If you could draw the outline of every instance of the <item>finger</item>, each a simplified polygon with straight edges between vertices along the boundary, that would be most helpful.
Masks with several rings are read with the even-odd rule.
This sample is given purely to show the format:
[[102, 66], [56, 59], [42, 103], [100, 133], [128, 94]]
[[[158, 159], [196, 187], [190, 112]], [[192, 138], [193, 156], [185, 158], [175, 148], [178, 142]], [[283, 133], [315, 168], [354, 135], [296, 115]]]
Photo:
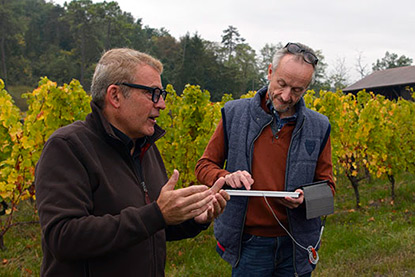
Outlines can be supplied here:
[[242, 175], [240, 180], [244, 187], [248, 190], [252, 189], [251, 188], [252, 182], [250, 182], [250, 181], [246, 176]]
[[287, 197], [284, 198], [289, 202], [294, 204], [298, 204], [298, 205], [302, 203], [303, 201], [303, 196], [301, 196], [297, 198]]
[[244, 186], [247, 190], [250, 190], [254, 181], [250, 173], [246, 171], [242, 171], [241, 180]]
[[235, 172], [237, 173], [233, 173], [225, 177], [225, 178], [228, 177], [226, 181], [232, 188], [240, 188], [242, 187], [242, 183], [240, 181], [239, 177], [236, 175], [239, 173]]
[[235, 185], [232, 179], [232, 175], [230, 174], [228, 175], [227, 175], [223, 178], [225, 178], [226, 185], [227, 184], [233, 188], [235, 188]]
[[[212, 200], [213, 200], [214, 196], [213, 197], [209, 191], [209, 194], [206, 196], [201, 198], [198, 196], [191, 196], [186, 198], [183, 206], [183, 210], [186, 212], [188, 212], [206, 207], [209, 205]], [[193, 198], [189, 200], [188, 198]]]
[[[209, 189], [210, 188], [204, 185], [194, 185], [185, 188], [181, 188], [176, 190], [176, 197], [186, 197], [203, 192], [207, 192]], [[209, 194], [208, 192], [207, 195]]]
[[205, 206], [192, 210], [191, 210], [186, 214], [186, 218], [185, 220], [192, 218], [193, 218], [200, 215], [205, 212], [209, 209], [209, 205], [203, 205]]
[[252, 184], [254, 181], [250, 173], [246, 171], [244, 171], [242, 172], [246, 179]]
[[225, 208], [227, 203], [225, 199], [219, 194], [218, 194], [214, 203], [215, 213], [215, 217], [216, 217], [223, 212], [224, 208]]
[[215, 193], [219, 192], [219, 191], [223, 186], [225, 183], [225, 179], [226, 178], [222, 177], [218, 179], [211, 188], [211, 191]]
[[163, 190], [174, 190], [175, 186], [177, 183], [179, 178], [179, 174], [178, 170], [174, 169], [172, 176], [170, 178], [167, 183], [163, 186]]
[[210, 205], [207, 211], [207, 218], [206, 222], [211, 222], [215, 217], [215, 211], [213, 207], [211, 206]]
[[286, 204], [286, 206], [292, 209], [293, 208], [297, 208], [302, 202], [301, 200], [289, 197], [286, 197], [284, 200], [284, 201]]
[[225, 191], [224, 190], [220, 190], [219, 193], [226, 201], [229, 201], [230, 199], [230, 195]]

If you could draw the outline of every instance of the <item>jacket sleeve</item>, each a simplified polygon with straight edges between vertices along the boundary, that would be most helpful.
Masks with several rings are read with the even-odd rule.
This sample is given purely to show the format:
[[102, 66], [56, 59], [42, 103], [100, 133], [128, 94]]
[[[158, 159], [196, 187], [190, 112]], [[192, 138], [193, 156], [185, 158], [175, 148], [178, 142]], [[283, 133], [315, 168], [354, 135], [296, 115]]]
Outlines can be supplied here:
[[225, 148], [225, 139], [223, 127], [223, 123], [222, 119], [221, 119], [204, 152], [202, 156], [198, 161], [196, 165], [195, 172], [198, 181], [205, 185], [212, 186], [217, 179], [226, 175], [230, 173], [228, 171], [223, 169], [226, 157]]
[[194, 221], [194, 219], [190, 219], [178, 225], [168, 225], [166, 228], [166, 239], [167, 241], [171, 241], [194, 237], [200, 233], [201, 231], [205, 230], [209, 227], [210, 223], [206, 224], [199, 224]]
[[77, 156], [76, 147], [69, 142], [66, 138], [54, 137], [47, 142], [37, 165], [35, 179], [36, 199], [43, 236], [46, 246], [58, 260], [73, 260], [86, 259], [107, 254], [141, 242], [160, 230], [165, 229], [165, 223], [156, 202], [139, 208], [135, 207], [126, 207], [116, 214], [106, 214], [102, 216], [93, 215], [94, 206], [93, 197], [93, 189], [90, 184], [87, 170]]

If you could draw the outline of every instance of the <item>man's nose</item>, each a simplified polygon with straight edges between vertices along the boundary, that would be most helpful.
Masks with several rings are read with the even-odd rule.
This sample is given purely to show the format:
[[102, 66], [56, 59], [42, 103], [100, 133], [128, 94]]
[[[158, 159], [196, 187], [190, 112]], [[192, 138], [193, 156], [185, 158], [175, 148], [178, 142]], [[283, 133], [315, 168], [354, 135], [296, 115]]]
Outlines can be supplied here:
[[286, 102], [288, 102], [290, 100], [291, 96], [291, 88], [287, 87], [285, 87], [282, 91], [281, 96], [282, 100]]
[[163, 110], [166, 108], [166, 104], [164, 99], [161, 95], [157, 103], [154, 104], [155, 107]]

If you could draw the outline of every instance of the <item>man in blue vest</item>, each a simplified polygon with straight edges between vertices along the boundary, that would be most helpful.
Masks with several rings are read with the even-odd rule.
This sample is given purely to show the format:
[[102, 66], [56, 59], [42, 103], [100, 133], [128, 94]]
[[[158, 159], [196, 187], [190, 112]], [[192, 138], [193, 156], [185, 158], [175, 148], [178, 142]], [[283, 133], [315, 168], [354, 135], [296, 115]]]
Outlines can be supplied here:
[[326, 179], [333, 192], [335, 187], [332, 170], [330, 135], [330, 124], [326, 116], [306, 108], [303, 97], [314, 76], [318, 60], [313, 50], [301, 43], [288, 43], [285, 47], [277, 51], [268, 69], [268, 85], [259, 90], [253, 98], [236, 100], [226, 103], [222, 111], [222, 118], [205, 151], [196, 166], [196, 174], [199, 181], [210, 186], [219, 178], [224, 177], [227, 185], [233, 188], [276, 191], [295, 191], [299, 193], [299, 198], [232, 197], [224, 212], [215, 222], [215, 235], [218, 241], [217, 250], [223, 259], [232, 264], [232, 276], [309, 276], [315, 267], [316, 259], [316, 252], [319, 248], [321, 224], [320, 218], [306, 220], [302, 185]]

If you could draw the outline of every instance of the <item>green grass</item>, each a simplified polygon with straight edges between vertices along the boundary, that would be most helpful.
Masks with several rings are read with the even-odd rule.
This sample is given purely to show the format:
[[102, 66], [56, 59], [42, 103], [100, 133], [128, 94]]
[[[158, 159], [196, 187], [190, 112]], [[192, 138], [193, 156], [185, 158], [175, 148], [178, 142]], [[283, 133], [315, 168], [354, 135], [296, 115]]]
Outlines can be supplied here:
[[[413, 175], [405, 174], [397, 179], [396, 190], [396, 200], [391, 202], [389, 182], [377, 180], [369, 184], [364, 182], [360, 187], [361, 201], [361, 209], [357, 210], [353, 189], [346, 179], [339, 179], [337, 183], [337, 190], [335, 200], [335, 213], [327, 218], [326, 227], [323, 235], [322, 246], [319, 252], [320, 260], [312, 276], [415, 276], [415, 182]], [[215, 252], [216, 243], [212, 235], [212, 226], [207, 232], [194, 239], [168, 243], [168, 255], [166, 269], [166, 276], [230, 276], [231, 268]], [[199, 237], [204, 237], [203, 241]]]
[[40, 276], [40, 266], [42, 258], [42, 252], [40, 243], [41, 239], [41, 231], [38, 223], [31, 223], [38, 221], [38, 218], [34, 211], [34, 205], [30, 201], [26, 201], [20, 204], [19, 209], [16, 213], [15, 222], [26, 222], [12, 227], [6, 234], [4, 238], [4, 243], [6, 247], [5, 251], [0, 250], [0, 276], [4, 277], [9, 276]]
[[[396, 190], [396, 200], [392, 202], [390, 196], [390, 189], [388, 181], [375, 180], [371, 183], [364, 183], [360, 186], [361, 198], [361, 209], [357, 210], [352, 187], [346, 179], [339, 179], [337, 183], [337, 192], [335, 200], [335, 214], [328, 216], [322, 242], [322, 246], [319, 252], [320, 260], [313, 276], [415, 276], [415, 180], [414, 175], [404, 174], [397, 179]], [[231, 270], [230, 266], [217, 255], [215, 249], [216, 245], [212, 226], [207, 230], [193, 239], [167, 243], [167, 253], [166, 276], [230, 276]], [[13, 227], [5, 237], [6, 251], [0, 251], [1, 263], [0, 268], [0, 276], [38, 276], [42, 255], [40, 244], [40, 228], [38, 224], [26, 224]], [[30, 202], [26, 202], [20, 208], [18, 221], [31, 221], [35, 219]]]

